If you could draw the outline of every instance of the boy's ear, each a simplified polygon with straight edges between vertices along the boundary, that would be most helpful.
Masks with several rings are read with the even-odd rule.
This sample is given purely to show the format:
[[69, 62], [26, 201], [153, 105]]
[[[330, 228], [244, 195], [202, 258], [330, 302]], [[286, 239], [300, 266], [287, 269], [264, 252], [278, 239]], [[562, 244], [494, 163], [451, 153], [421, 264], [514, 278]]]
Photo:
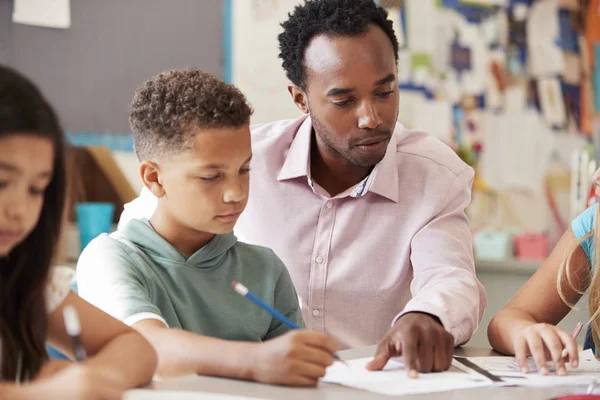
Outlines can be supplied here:
[[294, 102], [299, 109], [305, 114], [309, 113], [308, 101], [306, 93], [299, 87], [295, 85], [290, 83], [288, 86], [288, 90], [291, 95]]
[[161, 182], [160, 175], [160, 170], [159, 165], [154, 162], [146, 160], [140, 164], [140, 175], [142, 179], [143, 183], [157, 198], [162, 198], [165, 194], [165, 190]]

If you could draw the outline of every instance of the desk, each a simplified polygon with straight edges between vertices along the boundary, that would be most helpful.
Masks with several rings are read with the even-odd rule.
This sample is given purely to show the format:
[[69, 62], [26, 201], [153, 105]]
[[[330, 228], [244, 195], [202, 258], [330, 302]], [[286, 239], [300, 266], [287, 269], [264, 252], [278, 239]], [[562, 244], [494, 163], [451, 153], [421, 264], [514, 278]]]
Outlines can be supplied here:
[[[205, 377], [201, 376], [195, 377], [190, 376], [152, 383], [152, 388], [160, 390], [179, 391], [200, 391], [233, 395], [254, 397], [263, 399], [304, 400], [308, 399], [337, 400], [390, 399], [395, 397], [374, 394], [336, 385], [323, 383], [315, 389], [278, 387], [228, 379]], [[466, 390], [400, 397], [404, 399], [461, 400], [478, 400], [482, 399], [491, 400], [521, 400], [550, 399], [558, 395], [572, 393], [575, 389], [552, 388], [477, 388]], [[375, 350], [375, 346], [355, 349], [346, 350], [339, 353], [343, 359], [351, 359], [372, 356]], [[462, 348], [456, 350], [455, 354], [465, 356], [485, 356], [498, 355], [491, 350], [479, 348]]]

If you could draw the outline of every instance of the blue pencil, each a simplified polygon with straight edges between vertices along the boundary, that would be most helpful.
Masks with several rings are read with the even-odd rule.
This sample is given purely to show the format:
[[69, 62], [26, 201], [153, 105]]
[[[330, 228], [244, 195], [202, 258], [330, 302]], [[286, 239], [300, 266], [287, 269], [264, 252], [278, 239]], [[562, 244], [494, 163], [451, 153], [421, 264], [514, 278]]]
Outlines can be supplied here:
[[[290, 320], [278, 311], [266, 303], [257, 296], [250, 291], [243, 285], [235, 280], [232, 284], [232, 286], [236, 292], [243, 296], [247, 298], [279, 320], [282, 323], [287, 326], [291, 329], [300, 329], [300, 327], [292, 321]], [[346, 364], [347, 363], [343, 360], [336, 354], [334, 357], [337, 360], [342, 362]]]

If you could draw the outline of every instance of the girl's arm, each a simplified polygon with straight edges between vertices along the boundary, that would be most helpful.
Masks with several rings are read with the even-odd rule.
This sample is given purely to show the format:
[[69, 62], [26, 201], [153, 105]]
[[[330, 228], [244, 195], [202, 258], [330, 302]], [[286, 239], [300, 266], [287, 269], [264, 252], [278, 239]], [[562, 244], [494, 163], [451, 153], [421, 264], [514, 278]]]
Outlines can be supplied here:
[[81, 327], [81, 340], [89, 359], [82, 364], [93, 369], [110, 371], [122, 379], [123, 387], [127, 388], [136, 387], [147, 383], [151, 380], [157, 365], [157, 355], [152, 346], [138, 333], [121, 322], [98, 309], [71, 292], [64, 301], [49, 317], [49, 325], [48, 342], [65, 354], [73, 358], [73, 352], [72, 341], [66, 331], [63, 316], [63, 308], [67, 305], [74, 306], [78, 314]]
[[561, 280], [562, 292], [567, 301], [574, 305], [582, 296], [578, 291], [584, 291], [589, 275], [590, 266], [586, 255], [570, 227], [562, 237], [548, 258], [538, 270], [503, 309], [497, 313], [488, 326], [488, 338], [493, 348], [502, 353], [516, 355], [522, 367], [526, 366], [527, 349], [532, 354], [539, 368], [544, 367], [546, 359], [545, 350], [550, 353], [554, 361], [558, 361], [560, 367], [563, 363], [561, 354], [564, 348], [568, 350], [570, 362], [577, 361], [577, 348], [575, 340], [567, 333], [554, 326], [562, 320], [571, 309], [561, 298], [557, 289], [557, 283], [559, 268], [568, 255], [572, 252], [570, 268], [571, 286], [566, 280], [564, 275]]

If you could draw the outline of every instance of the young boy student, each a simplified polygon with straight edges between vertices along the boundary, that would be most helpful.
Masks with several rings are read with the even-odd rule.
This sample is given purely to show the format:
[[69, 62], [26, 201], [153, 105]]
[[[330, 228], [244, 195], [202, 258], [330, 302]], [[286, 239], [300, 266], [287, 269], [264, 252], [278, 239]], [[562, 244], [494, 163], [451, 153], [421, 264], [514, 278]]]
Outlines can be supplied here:
[[555, 326], [566, 316], [585, 292], [589, 290], [589, 319], [583, 326], [587, 331], [585, 348], [597, 349], [600, 342], [600, 275], [598, 271], [600, 264], [600, 251], [596, 251], [600, 242], [600, 231], [598, 227], [599, 206], [595, 204], [578, 216], [561, 238], [549, 257], [527, 283], [515, 296], [491, 321], [488, 328], [488, 337], [491, 344], [496, 350], [505, 354], [515, 355], [524, 372], [528, 372], [527, 355], [531, 355], [539, 372], [544, 375], [549, 373], [547, 361], [554, 361], [557, 373], [561, 375], [566, 374], [565, 363], [569, 362], [571, 366], [576, 367], [578, 363], [578, 348], [573, 334]]
[[[151, 345], [139, 333], [87, 303], [69, 289], [74, 272], [67, 267], [51, 267], [61, 229], [61, 222], [65, 205], [66, 177], [64, 136], [59, 120], [51, 106], [37, 88], [25, 77], [13, 70], [0, 65], [0, 381], [0, 399], [23, 400], [31, 399], [60, 400], [119, 400], [125, 389], [145, 384], [151, 380], [157, 364], [157, 356]], [[74, 332], [66, 328], [65, 320], [73, 322], [74, 313], [80, 324], [80, 341], [88, 358], [83, 360], [81, 348], [74, 348], [71, 336]], [[48, 360], [45, 344], [49, 343], [71, 357], [80, 356], [77, 363], [63, 360]]]
[[286, 268], [272, 250], [238, 242], [232, 230], [248, 199], [250, 163], [252, 158], [249, 123], [252, 111], [243, 94], [234, 87], [199, 69], [190, 68], [160, 74], [141, 85], [136, 91], [130, 110], [130, 121], [143, 184], [159, 199], [157, 210], [150, 220], [132, 220], [110, 235], [103, 235], [91, 242], [80, 257], [77, 272], [80, 294], [87, 300], [141, 332], [155, 347], [159, 355], [159, 375], [170, 375], [192, 373], [239, 378], [284, 385], [314, 386], [332, 362], [336, 349], [336, 341], [322, 334], [303, 330], [292, 331], [251, 302], [234, 292], [231, 282], [238, 281], [298, 325], [304, 326], [296, 293]]

